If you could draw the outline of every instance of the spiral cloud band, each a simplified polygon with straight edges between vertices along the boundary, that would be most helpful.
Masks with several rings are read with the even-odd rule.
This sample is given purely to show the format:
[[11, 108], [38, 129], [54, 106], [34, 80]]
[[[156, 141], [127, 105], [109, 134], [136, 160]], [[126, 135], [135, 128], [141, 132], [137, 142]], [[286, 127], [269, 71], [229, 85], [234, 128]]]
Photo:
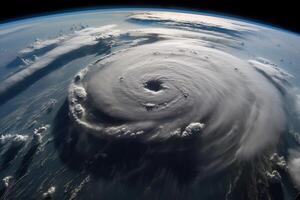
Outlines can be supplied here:
[[[196, 136], [201, 142], [200, 151], [209, 151], [213, 149], [220, 149], [240, 156], [250, 156], [276, 142], [285, 124], [285, 116], [283, 108], [281, 95], [275, 86], [253, 66], [255, 62], [250, 62], [216, 49], [207, 47], [192, 39], [179, 40], [170, 38], [148, 44], [141, 45], [116, 52], [90, 65], [75, 76], [74, 80], [69, 89], [69, 108], [74, 122], [79, 128], [100, 138], [134, 138], [143, 141], [163, 141], [173, 138], [181, 139]], [[275, 69], [271, 72], [276, 73]]]

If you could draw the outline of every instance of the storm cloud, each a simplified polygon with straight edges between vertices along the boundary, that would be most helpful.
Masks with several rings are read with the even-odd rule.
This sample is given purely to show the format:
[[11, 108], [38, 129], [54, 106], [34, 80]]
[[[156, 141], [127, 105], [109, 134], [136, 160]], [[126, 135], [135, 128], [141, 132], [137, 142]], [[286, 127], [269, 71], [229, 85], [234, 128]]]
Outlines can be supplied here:
[[249, 159], [276, 145], [280, 136], [286, 126], [286, 117], [284, 108], [283, 95], [278, 88], [279, 84], [282, 90], [288, 89], [286, 83], [291, 76], [287, 73], [277, 68], [271, 62], [267, 63], [260, 58], [253, 60], [244, 60], [236, 56], [223, 51], [224, 43], [215, 44], [210, 40], [205, 40], [192, 32], [168, 29], [140, 29], [129, 32], [129, 35], [142, 35], [146, 38], [154, 36], [158, 39], [151, 43], [129, 47], [115, 52], [87, 66], [75, 76], [69, 90], [69, 108], [74, 125], [83, 132], [100, 138], [113, 139], [131, 139], [143, 142], [162, 142], [170, 140], [183, 140], [187, 138], [194, 138], [199, 141], [197, 151], [202, 160], [207, 160], [205, 167], [207, 172], [216, 171], [224, 168], [237, 160]]

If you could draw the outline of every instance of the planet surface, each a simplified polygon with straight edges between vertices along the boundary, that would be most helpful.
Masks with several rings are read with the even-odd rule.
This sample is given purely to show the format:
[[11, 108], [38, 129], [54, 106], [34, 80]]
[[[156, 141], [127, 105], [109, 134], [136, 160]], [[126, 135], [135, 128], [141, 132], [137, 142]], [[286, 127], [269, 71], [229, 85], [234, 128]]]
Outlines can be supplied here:
[[99, 9], [64, 13], [26, 19], [0, 25], [0, 181], [0, 199], [186, 199], [277, 199], [294, 200], [299, 198], [300, 184], [300, 35], [275, 27], [228, 16], [179, 10], [125, 9]]

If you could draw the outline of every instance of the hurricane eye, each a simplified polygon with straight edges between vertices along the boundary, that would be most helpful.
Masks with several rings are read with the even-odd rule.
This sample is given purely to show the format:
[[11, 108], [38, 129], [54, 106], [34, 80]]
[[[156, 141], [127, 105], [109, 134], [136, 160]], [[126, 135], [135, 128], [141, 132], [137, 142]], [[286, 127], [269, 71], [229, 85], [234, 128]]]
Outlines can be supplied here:
[[149, 90], [154, 92], [158, 92], [163, 89], [163, 82], [159, 80], [150, 80], [144, 83], [144, 88], [148, 89]]

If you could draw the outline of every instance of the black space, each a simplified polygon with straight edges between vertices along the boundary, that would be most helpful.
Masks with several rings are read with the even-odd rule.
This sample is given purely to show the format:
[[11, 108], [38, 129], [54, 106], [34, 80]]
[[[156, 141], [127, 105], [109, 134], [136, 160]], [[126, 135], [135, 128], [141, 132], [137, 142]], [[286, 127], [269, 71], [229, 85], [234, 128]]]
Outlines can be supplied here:
[[13, 20], [17, 18], [24, 18], [36, 15], [45, 14], [49, 12], [60, 12], [69, 9], [80, 9], [89, 8], [97, 6], [102, 7], [144, 7], [165, 8], [186, 9], [190, 9], [202, 11], [210, 11], [239, 16], [280, 27], [296, 32], [300, 33], [300, 8], [298, 0], [275, 0], [271, 1], [261, 0], [131, 0], [133, 1], [125, 0], [7, 0], [0, 3], [0, 21], [4, 22]]

